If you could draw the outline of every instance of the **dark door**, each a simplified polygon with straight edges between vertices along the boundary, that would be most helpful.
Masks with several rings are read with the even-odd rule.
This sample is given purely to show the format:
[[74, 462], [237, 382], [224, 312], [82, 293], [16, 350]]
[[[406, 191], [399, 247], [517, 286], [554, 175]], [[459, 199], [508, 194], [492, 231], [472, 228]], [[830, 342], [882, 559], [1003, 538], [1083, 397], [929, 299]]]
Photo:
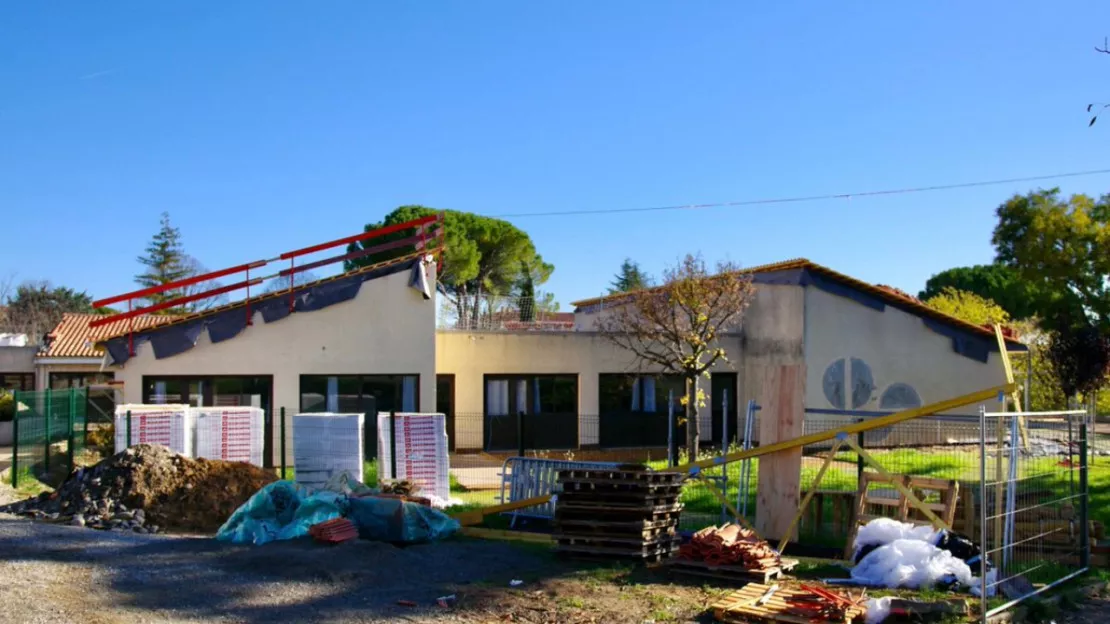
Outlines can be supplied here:
[[737, 382], [738, 378], [736, 373], [712, 373], [711, 378], [712, 439], [715, 445], [721, 446], [723, 438], [723, 427], [726, 416], [728, 419], [728, 445], [737, 440]]
[[445, 415], [445, 426], [450, 451], [455, 451], [456, 446], [455, 433], [455, 412], [454, 408], [455, 382], [454, 374], [441, 374], [436, 376], [436, 412]]

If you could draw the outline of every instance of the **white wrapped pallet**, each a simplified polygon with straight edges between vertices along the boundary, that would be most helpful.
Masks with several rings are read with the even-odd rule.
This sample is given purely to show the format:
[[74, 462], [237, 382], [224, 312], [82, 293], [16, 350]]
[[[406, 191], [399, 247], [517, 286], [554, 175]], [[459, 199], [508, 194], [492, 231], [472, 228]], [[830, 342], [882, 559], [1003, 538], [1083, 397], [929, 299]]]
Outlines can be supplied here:
[[202, 407], [192, 409], [196, 431], [195, 447], [196, 457], [201, 458], [247, 462], [257, 466], [262, 466], [263, 458], [264, 414], [262, 409], [254, 407]]
[[[194, 434], [193, 415], [188, 405], [175, 404], [161, 405], [137, 404], [124, 404], [116, 407], [114, 422], [114, 433], [115, 451], [119, 452], [131, 446], [142, 444], [153, 444], [165, 446], [173, 452], [193, 458], [193, 448]], [[128, 413], [130, 413], [130, 440], [127, 439], [128, 425]]]
[[315, 488], [323, 487], [332, 476], [347, 472], [355, 481], [362, 482], [364, 414], [304, 413], [293, 416], [293, 461], [296, 482]]
[[[448, 504], [450, 493], [448, 441], [446, 434], [446, 416], [441, 414], [396, 413], [392, 420], [396, 425], [396, 449], [391, 448], [390, 442], [392, 438], [390, 414], [382, 412], [378, 416], [379, 475], [384, 479], [407, 480], [419, 486], [419, 495], [436, 499], [442, 504]], [[396, 475], [392, 474], [394, 452], [396, 455]]]

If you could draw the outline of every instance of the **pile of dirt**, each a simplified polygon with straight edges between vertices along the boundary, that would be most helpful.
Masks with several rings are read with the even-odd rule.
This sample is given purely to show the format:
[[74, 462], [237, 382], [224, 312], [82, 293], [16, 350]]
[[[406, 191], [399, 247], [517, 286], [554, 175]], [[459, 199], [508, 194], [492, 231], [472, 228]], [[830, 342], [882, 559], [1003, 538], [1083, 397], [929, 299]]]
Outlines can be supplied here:
[[214, 533], [238, 507], [263, 486], [277, 479], [273, 473], [246, 463], [189, 458], [176, 454], [161, 446], [139, 445], [105, 459], [94, 466], [78, 469], [54, 492], [0, 509], [47, 520], [107, 530], [129, 530], [142, 533], [156, 533], [166, 529]]

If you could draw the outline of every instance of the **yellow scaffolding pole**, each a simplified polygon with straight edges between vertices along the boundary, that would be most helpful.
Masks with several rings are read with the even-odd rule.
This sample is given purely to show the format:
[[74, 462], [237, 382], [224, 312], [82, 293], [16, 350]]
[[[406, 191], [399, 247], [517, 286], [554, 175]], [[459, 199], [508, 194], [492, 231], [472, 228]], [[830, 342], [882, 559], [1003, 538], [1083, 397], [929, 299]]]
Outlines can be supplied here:
[[[1016, 411], [1023, 411], [1018, 392], [1011, 362], [1003, 333], [1000, 325], [996, 323], [993, 326], [1000, 353], [1004, 371], [1006, 378], [1008, 384], [1012, 384], [1014, 387], [1010, 395]], [[1019, 432], [1023, 446], [1027, 451], [1028, 448], [1028, 436], [1026, 427], [1024, 417], [1018, 417]], [[1033, 372], [1030, 370], [1025, 373], [1030, 376]]]
[[666, 469], [660, 472], [696, 472], [706, 468], [827, 441], [836, 437], [838, 433], [852, 434], [870, 431], [955, 408], [998, 398], [999, 394], [1013, 391], [1017, 387], [1012, 382], [1002, 385], [923, 406], [835, 428], [737, 452]]

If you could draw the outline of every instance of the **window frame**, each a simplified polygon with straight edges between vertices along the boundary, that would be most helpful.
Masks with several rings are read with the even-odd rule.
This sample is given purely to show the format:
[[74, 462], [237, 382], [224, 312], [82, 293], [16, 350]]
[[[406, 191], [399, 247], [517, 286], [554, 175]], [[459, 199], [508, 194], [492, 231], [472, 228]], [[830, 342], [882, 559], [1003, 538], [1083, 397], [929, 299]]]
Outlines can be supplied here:
[[[307, 414], [304, 403], [304, 383], [307, 378], [323, 379], [327, 383], [327, 379], [332, 377], [339, 378], [346, 378], [355, 380], [359, 389], [358, 399], [361, 403], [363, 396], [374, 396], [364, 394], [364, 384], [367, 379], [382, 378], [395, 378], [395, 390], [403, 405], [404, 391], [404, 378], [409, 377], [415, 378], [414, 398], [414, 413], [421, 413], [421, 394], [422, 376], [418, 373], [348, 373], [344, 374], [330, 373], [301, 373], [298, 378], [298, 410]], [[324, 410], [315, 413], [327, 412], [328, 393], [325, 389], [324, 398]]]

